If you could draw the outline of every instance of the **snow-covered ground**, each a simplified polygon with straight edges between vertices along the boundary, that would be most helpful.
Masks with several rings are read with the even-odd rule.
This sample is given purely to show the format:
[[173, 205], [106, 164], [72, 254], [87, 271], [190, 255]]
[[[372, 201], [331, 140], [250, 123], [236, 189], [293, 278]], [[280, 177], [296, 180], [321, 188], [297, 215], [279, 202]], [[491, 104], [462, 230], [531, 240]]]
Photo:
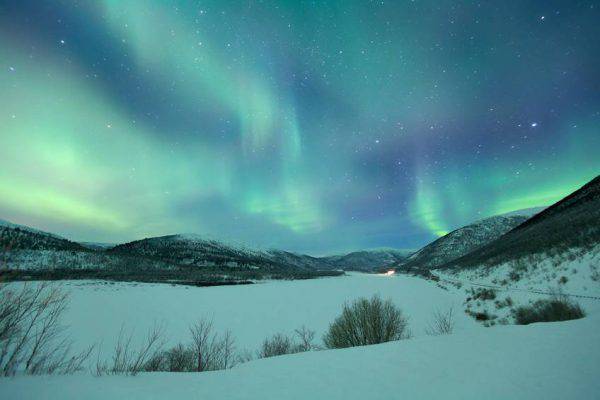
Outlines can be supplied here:
[[[256, 349], [265, 337], [277, 332], [289, 333], [302, 324], [317, 331], [319, 339], [345, 301], [378, 293], [384, 298], [389, 297], [409, 315], [413, 339], [353, 349], [317, 351], [254, 361], [236, 366], [232, 370], [203, 373], [148, 373], [133, 377], [118, 376], [95, 377], [88, 373], [66, 376], [19, 377], [0, 380], [0, 399], [332, 399], [512, 399], [591, 399], [600, 391], [600, 301], [590, 300], [582, 303], [588, 314], [583, 320], [524, 326], [500, 326], [485, 328], [463, 313], [464, 290], [451, 287], [445, 291], [434, 283], [413, 277], [353, 274], [344, 277], [302, 281], [270, 282], [247, 286], [201, 288], [161, 285], [85, 282], [61, 283], [71, 291], [71, 305], [66, 318], [72, 335], [81, 345], [101, 341], [108, 350], [122, 323], [142, 334], [155, 321], [166, 323], [172, 341], [187, 340], [187, 326], [201, 316], [212, 317], [217, 330], [230, 329], [237, 340], [238, 348]], [[444, 310], [454, 305], [457, 326], [453, 335], [428, 337], [423, 333], [435, 309]]]
[[545, 256], [534, 257], [532, 260], [524, 259], [514, 262], [506, 263], [492, 268], [484, 267], [462, 270], [456, 272], [441, 270], [436, 271], [436, 275], [452, 277], [456, 279], [484, 284], [511, 287], [511, 288], [541, 290], [552, 288], [559, 288], [565, 292], [577, 294], [584, 296], [600, 296], [600, 245], [593, 249], [584, 251], [572, 250], [555, 257]]
[[485, 267], [455, 271], [435, 270], [434, 274], [443, 279], [441, 285], [454, 292], [463, 292], [463, 299], [472, 298], [472, 292], [491, 287], [496, 293], [496, 298], [488, 300], [474, 299], [466, 303], [465, 307], [474, 312], [485, 312], [494, 317], [495, 321], [500, 323], [511, 322], [511, 308], [534, 302], [553, 293], [563, 293], [586, 308], [592, 308], [600, 303], [600, 245], [593, 249], [584, 251], [573, 249], [558, 256], [540, 256], [499, 265], [493, 268]]
[[[279, 332], [289, 334], [303, 325], [315, 331], [319, 340], [329, 325], [340, 312], [344, 302], [377, 294], [384, 298], [391, 298], [409, 317], [410, 328], [414, 336], [422, 336], [434, 310], [445, 310], [451, 306], [459, 310], [464, 299], [459, 294], [441, 290], [435, 284], [418, 278], [399, 275], [389, 277], [369, 274], [351, 273], [344, 277], [291, 281], [269, 281], [252, 285], [207, 287], [203, 288], [162, 284], [120, 283], [89, 281], [73, 281], [60, 283], [70, 294], [70, 305], [64, 319], [69, 324], [71, 336], [82, 346], [100, 342], [108, 352], [116, 340], [122, 324], [127, 331], [134, 329], [140, 340], [154, 323], [164, 325], [171, 341], [187, 341], [189, 337], [189, 326], [201, 318], [211, 319], [217, 332], [231, 330], [239, 349], [256, 350], [266, 337]], [[474, 321], [461, 313], [457, 313], [457, 330], [480, 328]]]
[[594, 399], [600, 392], [600, 317], [595, 314], [581, 320], [525, 326], [509, 326], [458, 332], [450, 336], [424, 337], [367, 347], [304, 353], [254, 361], [226, 371], [203, 373], [149, 373], [134, 377], [115, 376], [98, 378], [88, 375], [49, 377], [19, 377], [0, 382], [0, 393], [4, 399], [40, 399], [85, 400], [126, 399], [130, 400], [173, 399], [325, 399], [329, 400], [424, 399], [513, 399]]

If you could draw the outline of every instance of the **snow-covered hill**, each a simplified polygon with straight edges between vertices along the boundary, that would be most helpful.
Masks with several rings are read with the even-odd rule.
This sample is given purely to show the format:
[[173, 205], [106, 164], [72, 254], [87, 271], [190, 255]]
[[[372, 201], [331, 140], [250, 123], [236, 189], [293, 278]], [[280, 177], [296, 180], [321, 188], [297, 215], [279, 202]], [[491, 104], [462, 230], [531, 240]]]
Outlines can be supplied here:
[[172, 235], [145, 239], [115, 246], [108, 252], [156, 258], [179, 265], [196, 266], [204, 267], [209, 266], [226, 266], [231, 267], [250, 266], [254, 268], [265, 268], [269, 269], [286, 268], [294, 268], [302, 270], [349, 270], [372, 271], [377, 268], [388, 266], [406, 258], [410, 251], [389, 249], [365, 250], [337, 256], [316, 257], [276, 249], [264, 250], [255, 250], [239, 245], [232, 245], [195, 235]]
[[303, 271], [310, 274], [316, 271], [351, 270], [373, 271], [404, 259], [410, 252], [405, 250], [384, 249], [361, 251], [339, 256], [317, 257], [275, 249], [263, 250], [252, 249], [240, 244], [232, 244], [194, 234], [180, 234], [149, 238], [116, 245], [103, 243], [75, 242], [56, 235], [25, 226], [0, 220], [0, 247], [4, 252], [1, 260], [6, 268], [25, 270], [62, 269], [85, 270], [118, 268], [122, 270], [134, 267], [139, 270], [172, 269], [176, 267], [230, 268], [241, 268], [270, 271]]
[[[500, 237], [473, 251], [444, 265], [432, 273], [464, 292], [467, 313], [486, 315], [486, 323], [511, 323], [513, 316], [512, 309], [532, 301], [531, 294], [562, 294], [577, 300], [590, 297], [600, 299], [600, 176], [571, 194]], [[483, 290], [488, 291], [486, 296], [477, 295]]]
[[600, 175], [576, 191], [532, 217], [516, 228], [455, 260], [444, 266], [450, 268], [475, 268], [481, 266], [486, 266], [490, 267], [508, 262], [531, 265], [552, 257], [559, 257], [566, 253], [573, 253], [584, 254], [600, 244]]
[[530, 214], [526, 211], [523, 216], [515, 212], [510, 215], [503, 215], [495, 216], [478, 221], [474, 223], [455, 230], [441, 237], [417, 251], [396, 268], [401, 271], [428, 270], [437, 268], [453, 260], [464, 255], [477, 248], [496, 239], [505, 233], [527, 220]]
[[7, 250], [25, 249], [32, 250], [70, 250], [77, 251], [83, 249], [81, 245], [64, 238], [57, 235], [46, 232], [25, 226], [12, 223], [4, 220], [0, 220], [0, 249]]
[[324, 257], [322, 258], [336, 268], [347, 270], [364, 271], [371, 271], [389, 267], [406, 259], [415, 250], [383, 249], [372, 249], [374, 250], [357, 251], [342, 255]]
[[285, 264], [276, 265], [262, 252], [240, 247], [235, 247], [213, 240], [207, 240], [195, 235], [170, 235], [166, 236], [149, 238], [118, 245], [108, 251], [109, 253], [156, 259], [179, 266], [200, 267], [234, 267], [274, 269], [278, 267], [286, 267]]

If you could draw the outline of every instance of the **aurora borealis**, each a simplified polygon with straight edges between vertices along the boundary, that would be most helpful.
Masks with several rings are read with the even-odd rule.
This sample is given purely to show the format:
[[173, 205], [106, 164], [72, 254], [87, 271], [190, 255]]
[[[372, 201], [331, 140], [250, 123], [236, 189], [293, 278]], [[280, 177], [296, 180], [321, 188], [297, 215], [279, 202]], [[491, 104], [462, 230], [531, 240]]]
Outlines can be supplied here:
[[275, 247], [318, 254], [372, 247], [415, 248], [450, 230], [480, 218], [519, 209], [551, 204], [600, 173], [600, 5], [593, 1], [519, 1], [497, 2], [416, 1], [73, 1], [14, 1], [0, 1], [0, 218], [88, 241], [122, 241], [179, 232], [192, 232], [256, 246]]

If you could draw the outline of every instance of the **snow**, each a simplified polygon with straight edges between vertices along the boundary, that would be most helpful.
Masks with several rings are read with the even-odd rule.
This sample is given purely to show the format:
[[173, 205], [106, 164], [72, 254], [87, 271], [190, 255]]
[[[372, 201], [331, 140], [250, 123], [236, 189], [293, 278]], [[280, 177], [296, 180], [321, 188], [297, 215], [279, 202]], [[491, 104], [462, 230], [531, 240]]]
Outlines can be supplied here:
[[0, 382], [0, 393], [7, 399], [85, 399], [89, 400], [112, 399], [280, 399], [376, 400], [381, 399], [529, 399], [592, 399], [600, 392], [600, 342], [600, 315], [596, 314], [582, 320], [525, 326], [510, 326], [459, 332], [449, 336], [425, 337], [361, 348], [312, 352], [255, 361], [224, 371], [205, 373], [150, 373], [132, 377], [115, 376], [98, 378], [87, 375], [52, 377], [19, 377]]
[[[548, 298], [548, 294], [557, 293], [563, 293], [579, 303], [587, 310], [600, 308], [600, 246], [590, 249], [571, 249], [557, 256], [540, 255], [535, 257], [510, 262], [491, 267], [484, 266], [454, 271], [445, 269], [431, 271], [450, 285], [445, 285], [448, 289], [459, 293], [464, 292], [463, 297], [468, 297], [470, 289], [493, 288], [497, 293], [497, 300], [504, 301], [507, 297], [511, 298], [514, 307], [526, 304], [530, 304], [539, 299]], [[510, 318], [510, 307], [497, 307], [494, 301], [478, 301], [467, 306], [474, 312], [486, 311], [499, 319]], [[511, 273], [518, 273], [518, 280], [511, 279]]]
[[[140, 338], [155, 323], [164, 324], [172, 341], [188, 341], [188, 326], [203, 317], [213, 320], [216, 331], [231, 330], [239, 349], [256, 350], [267, 336], [280, 332], [289, 334], [303, 325], [315, 331], [319, 339], [340, 311], [344, 302], [379, 294], [384, 298], [390, 298], [409, 316], [411, 329], [415, 336], [421, 336], [435, 310], [444, 310], [451, 306], [459, 310], [463, 300], [462, 294], [441, 290], [434, 284], [419, 278], [401, 275], [391, 276], [352, 273], [342, 277], [292, 281], [272, 281], [250, 285], [207, 287], [203, 288], [162, 284], [123, 283], [88, 281], [72, 281], [60, 283], [70, 292], [70, 305], [65, 318], [70, 328], [71, 334], [81, 346], [101, 342], [106, 351], [112, 347], [122, 325], [128, 330], [134, 329]], [[458, 313], [457, 329], [479, 329], [478, 324], [462, 313]]]
[[[570, 259], [568, 254], [564, 254], [559, 257], [546, 257], [534, 262], [523, 261], [522, 268], [516, 270], [514, 262], [506, 263], [491, 268], [483, 266], [478, 268], [461, 270], [457, 272], [445, 270], [435, 270], [436, 274], [485, 285], [500, 285], [508, 280], [508, 287], [515, 289], [547, 291], [551, 289], [560, 289], [565, 292], [585, 296], [595, 296], [600, 297], [600, 245], [596, 248], [583, 254], [575, 255]], [[519, 280], [512, 281], [509, 274], [513, 271], [519, 274]], [[566, 277], [566, 282], [561, 283], [561, 277]]]
[[[590, 399], [600, 391], [600, 301], [586, 298], [580, 301], [589, 315], [581, 320], [523, 326], [508, 325], [485, 328], [463, 313], [464, 290], [448, 285], [447, 291], [430, 281], [398, 274], [390, 276], [353, 273], [347, 276], [300, 281], [273, 281], [255, 285], [201, 288], [153, 284], [109, 283], [93, 281], [60, 283], [71, 292], [71, 304], [65, 319], [70, 326], [70, 332], [80, 346], [101, 341], [105, 349], [110, 349], [122, 324], [139, 332], [141, 337], [154, 321], [166, 322], [171, 341], [187, 340], [187, 326], [201, 316], [212, 317], [217, 331], [230, 329], [237, 341], [238, 349], [255, 350], [265, 337], [277, 332], [289, 333], [302, 325], [315, 330], [319, 339], [345, 301], [378, 293], [384, 298], [389, 297], [408, 314], [413, 338], [403, 341], [350, 349], [317, 351], [254, 361], [239, 365], [230, 370], [202, 373], [144, 373], [135, 377], [117, 376], [94, 377], [87, 372], [71, 376], [21, 376], [0, 380], [0, 398], [5, 399], [239, 399], [397, 399]], [[434, 337], [423, 334], [434, 310], [444, 310], [454, 305], [457, 326], [454, 334]]]

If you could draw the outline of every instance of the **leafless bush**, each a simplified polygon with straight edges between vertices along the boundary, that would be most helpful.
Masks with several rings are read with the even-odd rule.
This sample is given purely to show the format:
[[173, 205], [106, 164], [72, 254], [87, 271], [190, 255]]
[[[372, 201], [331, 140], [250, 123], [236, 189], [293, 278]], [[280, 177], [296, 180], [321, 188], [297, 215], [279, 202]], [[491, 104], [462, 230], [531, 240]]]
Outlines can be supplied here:
[[166, 357], [164, 357], [166, 362], [165, 369], [171, 372], [179, 372], [192, 371], [194, 368], [194, 353], [192, 348], [187, 347], [180, 343], [165, 352]]
[[[198, 372], [227, 369], [232, 367], [238, 360], [236, 356], [233, 337], [228, 330], [220, 336], [214, 332], [212, 322], [207, 320], [201, 320], [190, 327], [191, 341], [186, 344], [180, 343], [169, 349], [165, 350], [158, 349], [143, 363], [143, 370], [149, 372], [158, 371], [181, 372]], [[128, 373], [121, 370], [120, 373]]]
[[264, 340], [260, 349], [257, 354], [257, 358], [265, 358], [288, 354], [310, 351], [317, 348], [313, 343], [315, 332], [306, 328], [304, 325], [294, 331], [295, 336], [297, 337], [298, 341], [294, 340], [294, 338], [281, 333], [277, 333], [271, 337]]
[[330, 326], [323, 340], [326, 347], [331, 348], [341, 348], [374, 344], [403, 339], [410, 337], [407, 320], [402, 313], [389, 299], [384, 301], [378, 296], [374, 296], [370, 299], [362, 298], [355, 301], [351, 304], [345, 304], [342, 313]]
[[450, 334], [453, 332], [455, 324], [453, 314], [453, 308], [451, 307], [445, 312], [438, 310], [436, 310], [433, 315], [433, 319], [425, 330], [426, 335], [433, 335], [433, 336]]
[[291, 338], [283, 334], [279, 333], [274, 335], [270, 338], [265, 339], [259, 352], [259, 358], [265, 358], [277, 356], [286, 354], [290, 354], [294, 352], [294, 347]]
[[300, 342], [295, 345], [296, 352], [301, 352], [310, 351], [316, 349], [316, 347], [313, 343], [315, 335], [315, 331], [309, 329], [304, 326], [300, 327], [294, 331]]
[[22, 371], [28, 374], [68, 374], [82, 369], [85, 362], [89, 357], [93, 347], [88, 348], [79, 353], [72, 353], [72, 342], [65, 332], [65, 328], [61, 323], [61, 318], [68, 305], [68, 295], [56, 287], [48, 284], [24, 285], [19, 289], [8, 284], [0, 284], [0, 376], [12, 376], [18, 371]]
[[149, 331], [142, 346], [136, 348], [132, 345], [133, 333], [127, 334], [122, 326], [117, 340], [110, 363], [100, 361], [100, 353], [98, 353], [98, 359], [95, 371], [97, 375], [114, 374], [118, 374], [135, 375], [142, 371], [147, 369], [150, 360], [156, 363], [164, 345], [164, 331], [163, 327], [155, 324]]

